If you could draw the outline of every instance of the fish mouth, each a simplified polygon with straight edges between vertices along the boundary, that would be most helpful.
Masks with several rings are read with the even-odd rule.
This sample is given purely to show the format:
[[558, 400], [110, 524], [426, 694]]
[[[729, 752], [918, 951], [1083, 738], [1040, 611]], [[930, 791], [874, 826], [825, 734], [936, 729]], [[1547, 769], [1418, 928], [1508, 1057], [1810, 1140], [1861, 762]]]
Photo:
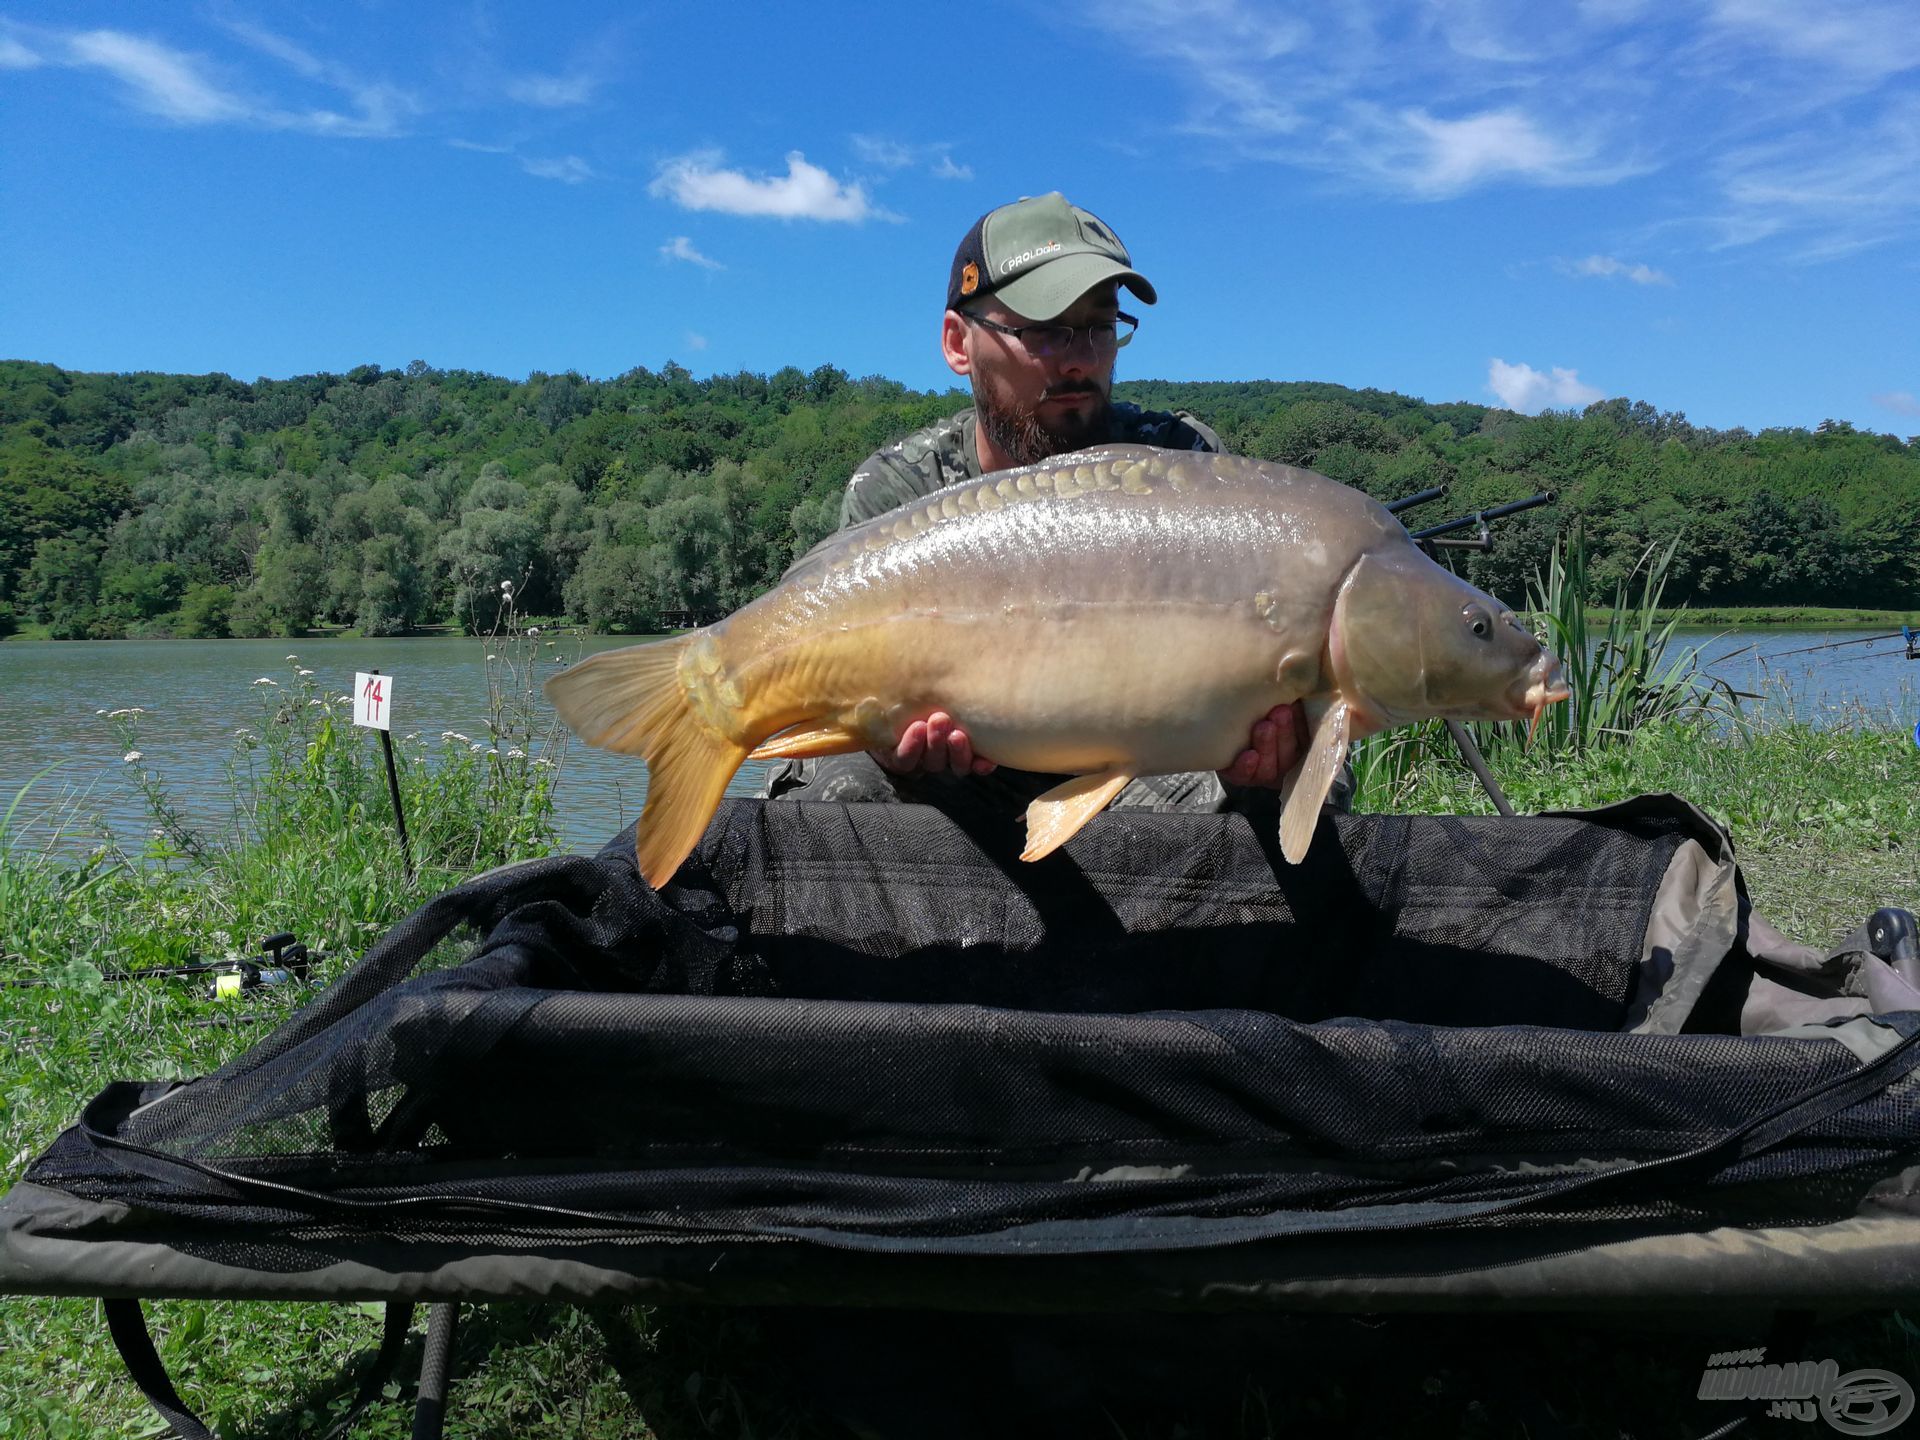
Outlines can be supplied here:
[[1544, 656], [1541, 662], [1536, 664], [1529, 676], [1527, 685], [1520, 699], [1521, 712], [1529, 715], [1528, 739], [1530, 744], [1540, 721], [1549, 705], [1569, 700], [1573, 691], [1564, 679], [1558, 660], [1551, 656]]

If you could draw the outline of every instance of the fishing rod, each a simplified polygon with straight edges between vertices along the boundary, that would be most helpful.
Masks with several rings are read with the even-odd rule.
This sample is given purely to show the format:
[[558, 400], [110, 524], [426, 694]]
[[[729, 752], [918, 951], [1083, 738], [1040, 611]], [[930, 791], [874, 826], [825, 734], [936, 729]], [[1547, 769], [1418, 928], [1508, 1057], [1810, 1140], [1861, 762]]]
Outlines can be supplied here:
[[1898, 631], [1831, 642], [1774, 653], [1759, 658], [1766, 660], [1772, 660], [1789, 656], [1891, 639], [1905, 640], [1911, 648], [1917, 632], [1905, 627]]
[[1447, 487], [1442, 485], [1429, 488], [1387, 503], [1385, 507], [1390, 513], [1398, 514], [1406, 510], [1442, 497], [1446, 492]]
[[[1410, 532], [1411, 539], [1424, 546], [1470, 549], [1485, 552], [1492, 548], [1490, 522], [1551, 503], [1556, 497], [1555, 492], [1545, 491], [1526, 498], [1458, 517], [1418, 531]], [[1439, 538], [1467, 528], [1477, 528], [1477, 535], [1471, 539], [1449, 539]]]

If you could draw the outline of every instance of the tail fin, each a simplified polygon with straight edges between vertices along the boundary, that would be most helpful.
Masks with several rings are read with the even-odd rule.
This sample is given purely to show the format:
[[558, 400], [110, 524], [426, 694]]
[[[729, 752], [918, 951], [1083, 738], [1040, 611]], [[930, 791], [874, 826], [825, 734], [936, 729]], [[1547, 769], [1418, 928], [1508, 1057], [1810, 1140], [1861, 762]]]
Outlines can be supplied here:
[[637, 836], [638, 864], [643, 877], [656, 889], [665, 884], [698, 842], [750, 748], [714, 731], [691, 707], [678, 674], [679, 659], [696, 634], [597, 654], [567, 668], [547, 682], [545, 691], [566, 724], [587, 744], [645, 758], [648, 766], [648, 789]]

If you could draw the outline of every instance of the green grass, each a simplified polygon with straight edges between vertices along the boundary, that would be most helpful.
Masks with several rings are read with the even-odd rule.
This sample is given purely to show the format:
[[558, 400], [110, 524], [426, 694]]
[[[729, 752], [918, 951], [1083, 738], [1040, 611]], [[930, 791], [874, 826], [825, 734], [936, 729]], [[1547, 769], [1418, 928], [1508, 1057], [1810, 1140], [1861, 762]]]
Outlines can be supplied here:
[[[449, 1437], [796, 1435], [839, 1433], [836, 1413], [878, 1424], [917, 1395], [935, 1395], [942, 1414], [975, 1405], [978, 1429], [1152, 1437], [1277, 1434], [1693, 1437], [1729, 1417], [1692, 1399], [1707, 1353], [1761, 1341], [1764, 1317], [1743, 1306], [1676, 1334], [1644, 1321], [1518, 1317], [1193, 1319], [1137, 1335], [1111, 1317], [1024, 1322], [886, 1315], [844, 1331], [823, 1317], [776, 1312], [496, 1304], [469, 1311], [459, 1347]], [[379, 772], [299, 676], [269, 691], [233, 758], [234, 825], [209, 836], [168, 821], [165, 779], [130, 764], [161, 831], [142, 854], [102, 846], [84, 861], [46, 848], [47, 830], [27, 820], [49, 775], [11, 813], [0, 850], [0, 978], [51, 982], [0, 991], [0, 1177], [15, 1178], [108, 1079], [201, 1075], [242, 1051], [305, 997], [286, 987], [215, 1003], [193, 979], [104, 984], [99, 971], [228, 954], [281, 927], [334, 952], [318, 969], [325, 982], [408, 908], [469, 872], [550, 846], [548, 772], [529, 763], [541, 741], [515, 729], [515, 678], [503, 673], [495, 740], [401, 739], [422, 870], [411, 883], [400, 874]], [[1732, 827], [1758, 910], [1791, 935], [1824, 946], [1881, 904], [1920, 902], [1920, 753], [1904, 735], [1870, 728], [1720, 727], [1683, 718], [1655, 721], [1586, 748], [1495, 745], [1491, 761], [1521, 810], [1590, 806], [1652, 790], [1675, 790]], [[161, 1352], [191, 1401], [228, 1437], [280, 1440], [315, 1432], [344, 1407], [380, 1330], [374, 1307], [160, 1301], [149, 1307]], [[93, 1301], [0, 1298], [0, 1437], [154, 1436], [160, 1429], [124, 1374]], [[1906, 1316], [1880, 1311], [1823, 1327], [1802, 1356], [1888, 1369], [1920, 1383], [1920, 1351]], [[1419, 743], [1394, 779], [1394, 809], [1485, 813], [1491, 806], [1445, 743]], [[403, 1379], [355, 1433], [405, 1436], [419, 1335]], [[1053, 1378], [1042, 1390], [1081, 1407], [1063, 1418], [1038, 1415], [1012, 1382], [1039, 1369]]]

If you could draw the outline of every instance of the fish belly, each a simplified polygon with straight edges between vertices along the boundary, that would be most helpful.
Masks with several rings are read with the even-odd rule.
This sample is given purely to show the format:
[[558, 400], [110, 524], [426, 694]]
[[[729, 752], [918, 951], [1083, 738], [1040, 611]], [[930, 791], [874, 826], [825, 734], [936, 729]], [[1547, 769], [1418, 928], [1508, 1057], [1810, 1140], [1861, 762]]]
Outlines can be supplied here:
[[1224, 767], [1245, 747], [1251, 724], [1274, 705], [1297, 697], [1276, 679], [1277, 661], [1286, 648], [1270, 629], [1203, 607], [1101, 607], [1039, 620], [953, 616], [894, 618], [868, 644], [873, 656], [868, 675], [832, 698], [841, 723], [866, 727], [876, 744], [888, 743], [913, 721], [939, 709], [952, 713], [967, 730], [976, 751], [1000, 764], [1037, 771], [1083, 774], [1115, 768], [1144, 774]]

